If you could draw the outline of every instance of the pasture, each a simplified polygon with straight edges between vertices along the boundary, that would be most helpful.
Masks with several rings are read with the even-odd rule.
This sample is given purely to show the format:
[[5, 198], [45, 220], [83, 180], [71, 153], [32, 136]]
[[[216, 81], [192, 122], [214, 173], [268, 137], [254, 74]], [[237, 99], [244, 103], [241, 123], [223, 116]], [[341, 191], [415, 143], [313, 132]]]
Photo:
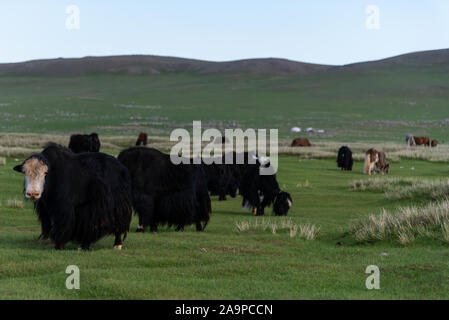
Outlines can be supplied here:
[[[307, 159], [291, 155], [281, 155], [278, 176], [280, 187], [290, 192], [294, 202], [287, 218], [274, 217], [268, 209], [264, 218], [252, 216], [250, 212], [241, 208], [241, 198], [220, 202], [213, 196], [211, 220], [204, 233], [197, 233], [193, 225], [182, 232], [161, 228], [157, 234], [139, 234], [134, 232], [138, 222], [135, 216], [122, 251], [112, 250], [113, 237], [107, 237], [94, 244], [90, 252], [80, 252], [74, 244], [68, 245], [65, 251], [55, 251], [49, 241], [37, 240], [40, 228], [30, 202], [15, 206], [11, 200], [22, 200], [23, 176], [11, 170], [16, 163], [13, 157], [7, 157], [5, 166], [0, 166], [0, 299], [281, 299], [434, 299], [449, 298], [449, 282], [448, 243], [440, 238], [418, 238], [412, 243], [406, 245], [390, 240], [359, 243], [348, 232], [354, 220], [379, 213], [382, 208], [394, 211], [396, 207], [425, 204], [430, 200], [421, 197], [393, 199], [385, 196], [381, 190], [353, 190], [351, 186], [355, 180], [373, 179], [361, 174], [363, 164], [361, 160], [355, 161], [353, 172], [343, 172], [336, 168], [335, 158]], [[416, 159], [399, 159], [392, 163], [390, 177], [398, 178], [435, 179], [447, 176], [449, 169], [448, 162], [433, 162]], [[381, 274], [381, 290], [366, 290], [365, 285], [365, 267], [373, 264], [379, 266]], [[65, 270], [68, 265], [78, 265], [81, 273], [81, 290], [67, 290], [65, 286]], [[313, 241], [305, 239], [285, 226], [301, 226], [308, 224], [320, 229]], [[117, 150], [104, 150], [116, 155]]]
[[[348, 299], [449, 299], [448, 239], [441, 230], [417, 230], [424, 235], [404, 244], [394, 238], [360, 242], [351, 234], [356, 220], [379, 214], [384, 209], [394, 213], [398, 207], [426, 206], [430, 201], [445, 200], [447, 185], [440, 181], [449, 174], [449, 122], [447, 111], [449, 73], [439, 65], [428, 64], [420, 67], [382, 66], [375, 68], [319, 72], [305, 76], [260, 75], [233, 73], [199, 74], [174, 72], [155, 75], [109, 74], [91, 74], [80, 76], [1, 76], [0, 84], [0, 299]], [[204, 233], [198, 233], [192, 225], [181, 233], [161, 227], [157, 234], [136, 234], [137, 220], [135, 216], [122, 251], [112, 250], [113, 237], [107, 237], [94, 244], [91, 251], [81, 253], [73, 243], [63, 251], [55, 251], [49, 241], [38, 240], [40, 226], [30, 203], [22, 199], [23, 176], [11, 168], [50, 140], [68, 146], [69, 133], [99, 132], [103, 151], [114, 155], [134, 144], [139, 132], [148, 132], [150, 146], [167, 151], [172, 144], [167, 137], [174, 128], [191, 128], [193, 120], [202, 120], [203, 128], [278, 128], [281, 141], [278, 180], [281, 188], [292, 194], [293, 206], [287, 218], [273, 217], [269, 208], [264, 218], [252, 216], [250, 212], [241, 208], [241, 197], [220, 202], [213, 196], [211, 220]], [[362, 175], [364, 152], [371, 147], [380, 147], [386, 152], [392, 166], [389, 177], [373, 178]], [[350, 145], [355, 160], [352, 172], [343, 172], [337, 169], [336, 159], [338, 148], [343, 145]], [[439, 147], [409, 149], [404, 145], [407, 132], [440, 140]], [[81, 290], [67, 290], [65, 285], [67, 265], [78, 265], [81, 273]], [[367, 265], [377, 265], [380, 269], [380, 290], [367, 290], [365, 285]], [[290, 134], [289, 129], [293, 127], [324, 129], [322, 134]], [[290, 148], [292, 138], [308, 138], [313, 145], [309, 148]], [[419, 191], [407, 189], [410, 181], [426, 182]], [[389, 185], [367, 180], [393, 178], [394, 191]], [[437, 200], [427, 186], [439, 188]]]
[[[41, 133], [76, 132], [97, 132], [103, 135], [134, 135], [142, 131], [148, 132], [149, 136], [167, 136], [176, 127], [191, 129], [192, 120], [202, 120], [204, 128], [278, 128], [280, 136], [290, 140], [297, 137], [308, 137], [313, 145], [316, 140], [333, 141], [382, 141], [403, 142], [406, 133], [412, 133], [418, 136], [425, 135], [444, 143], [449, 139], [447, 108], [449, 74], [439, 65], [420, 67], [380, 67], [371, 69], [319, 72], [305, 76], [255, 75], [240, 73], [194, 74], [188, 73], [164, 73], [157, 75], [95, 74], [68, 77], [56, 76], [0, 76], [0, 132]], [[289, 129], [294, 126], [305, 128], [310, 127], [326, 130], [321, 134], [290, 134]]]

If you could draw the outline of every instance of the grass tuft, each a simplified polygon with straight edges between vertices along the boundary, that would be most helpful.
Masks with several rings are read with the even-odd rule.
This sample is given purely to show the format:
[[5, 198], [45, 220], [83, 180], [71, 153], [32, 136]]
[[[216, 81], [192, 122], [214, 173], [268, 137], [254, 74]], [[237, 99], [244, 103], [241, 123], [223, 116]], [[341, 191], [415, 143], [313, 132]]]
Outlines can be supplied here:
[[353, 235], [358, 242], [370, 242], [380, 240], [395, 240], [404, 245], [412, 243], [417, 237], [442, 239], [448, 243], [449, 237], [449, 200], [445, 200], [439, 203], [431, 203], [423, 207], [403, 207], [398, 209], [394, 214], [384, 210], [379, 215], [371, 215], [364, 219], [357, 221], [351, 225], [349, 233]]
[[377, 191], [384, 192], [385, 199], [395, 200], [410, 199], [423, 198], [429, 200], [441, 200], [446, 199], [449, 195], [449, 179], [437, 179], [433, 180], [413, 178], [373, 178], [375, 179], [355, 180], [350, 183], [350, 189], [357, 191]]
[[293, 238], [297, 236], [302, 239], [311, 240], [315, 240], [321, 230], [313, 224], [295, 224], [291, 219], [287, 218], [268, 219], [264, 218], [257, 218], [252, 221], [236, 221], [235, 223], [237, 232], [241, 233], [251, 231], [260, 231], [264, 232], [268, 230], [273, 234], [275, 234], [279, 231], [286, 230], [290, 238]]
[[24, 207], [24, 201], [20, 200], [13, 199], [11, 200], [7, 200], [6, 205], [7, 208], [23, 209]]

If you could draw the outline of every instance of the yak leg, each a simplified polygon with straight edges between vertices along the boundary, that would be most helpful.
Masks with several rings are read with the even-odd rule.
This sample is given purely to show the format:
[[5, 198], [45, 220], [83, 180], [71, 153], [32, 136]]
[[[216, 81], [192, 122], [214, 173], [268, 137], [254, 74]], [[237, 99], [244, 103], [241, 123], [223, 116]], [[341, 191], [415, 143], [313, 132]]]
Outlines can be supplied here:
[[184, 226], [178, 225], [176, 229], [174, 230], [178, 232], [179, 231], [184, 231]]
[[55, 243], [55, 249], [58, 250], [64, 250], [65, 244], [59, 243]]
[[150, 225], [150, 232], [154, 233], [158, 231], [158, 228], [156, 223], [152, 222]]
[[138, 226], [136, 230], [137, 233], [144, 233], [145, 231], [145, 227], [143, 223], [143, 219], [140, 213], [138, 216], [139, 223]]
[[86, 251], [90, 250], [90, 243], [82, 243], [79, 249], [77, 250], [81, 250]]
[[257, 208], [257, 212], [256, 216], [263, 216], [264, 214], [264, 208], [261, 206]]
[[198, 222], [196, 222], [196, 231], [200, 232], [204, 230], [202, 225], [200, 221]]
[[122, 248], [122, 244], [123, 244], [122, 242], [121, 233], [117, 233], [115, 234], [114, 249], [121, 250]]

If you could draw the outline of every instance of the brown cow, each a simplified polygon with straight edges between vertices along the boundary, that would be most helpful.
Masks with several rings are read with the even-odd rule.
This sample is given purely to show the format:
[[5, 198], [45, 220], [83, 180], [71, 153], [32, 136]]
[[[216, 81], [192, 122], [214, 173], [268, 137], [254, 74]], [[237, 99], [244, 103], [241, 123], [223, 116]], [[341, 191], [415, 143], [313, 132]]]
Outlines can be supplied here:
[[136, 146], [138, 146], [142, 145], [146, 146], [148, 142], [148, 137], [146, 133], [140, 133], [136, 142]]
[[312, 146], [308, 139], [306, 138], [297, 138], [293, 140], [291, 146], [294, 147], [310, 147]]
[[427, 137], [414, 137], [414, 138], [416, 145], [419, 145], [430, 146], [430, 139]]
[[431, 146], [433, 147], [437, 147], [438, 143], [438, 140], [434, 139], [433, 141], [432, 139]]

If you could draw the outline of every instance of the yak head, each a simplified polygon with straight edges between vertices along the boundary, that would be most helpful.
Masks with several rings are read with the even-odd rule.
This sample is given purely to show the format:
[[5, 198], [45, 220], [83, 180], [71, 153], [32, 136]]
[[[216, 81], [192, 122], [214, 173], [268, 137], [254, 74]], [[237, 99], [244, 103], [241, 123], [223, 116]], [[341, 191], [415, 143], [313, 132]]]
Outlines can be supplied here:
[[25, 197], [34, 201], [36, 201], [40, 199], [43, 193], [47, 174], [49, 170], [49, 166], [46, 158], [39, 154], [35, 154], [25, 160], [22, 164], [18, 165], [13, 168], [15, 171], [23, 173], [25, 175], [24, 190]]
[[287, 214], [292, 205], [292, 199], [290, 194], [286, 192], [282, 191], [280, 191], [276, 197], [273, 204], [273, 210], [276, 216], [287, 216]]

